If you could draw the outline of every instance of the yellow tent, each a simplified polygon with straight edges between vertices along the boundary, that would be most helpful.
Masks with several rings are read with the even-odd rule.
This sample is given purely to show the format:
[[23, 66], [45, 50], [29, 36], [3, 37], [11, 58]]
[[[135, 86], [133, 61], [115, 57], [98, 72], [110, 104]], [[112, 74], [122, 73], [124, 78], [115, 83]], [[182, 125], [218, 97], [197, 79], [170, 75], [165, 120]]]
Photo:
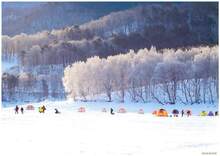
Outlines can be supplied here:
[[202, 111], [200, 114], [200, 116], [207, 116], [207, 112], [206, 111]]

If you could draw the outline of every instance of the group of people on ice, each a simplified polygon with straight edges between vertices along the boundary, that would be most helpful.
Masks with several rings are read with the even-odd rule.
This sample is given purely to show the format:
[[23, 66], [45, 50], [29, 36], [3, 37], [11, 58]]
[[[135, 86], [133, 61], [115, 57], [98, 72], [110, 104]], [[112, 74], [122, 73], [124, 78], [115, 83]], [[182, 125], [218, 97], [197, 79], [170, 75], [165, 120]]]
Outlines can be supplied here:
[[[23, 107], [19, 108], [18, 105], [16, 105], [15, 110], [15, 114], [18, 114], [19, 113], [19, 109], [23, 115], [24, 113], [24, 108]], [[38, 107], [38, 112], [41, 113], [45, 113], [46, 108], [43, 104], [43, 106]], [[29, 104], [26, 108], [26, 110], [35, 110], [34, 106], [30, 105]], [[55, 110], [55, 114], [60, 114], [61, 113], [57, 108], [53, 109]]]
[[[181, 110], [181, 114], [179, 111], [179, 110], [176, 109], [172, 110], [172, 115], [169, 115], [167, 111], [164, 109], [158, 109], [160, 110], [155, 110], [152, 114], [156, 116], [165, 117], [169, 117], [167, 116], [173, 117], [171, 116], [176, 117], [178, 117], [180, 113], [181, 117], [182, 117], [186, 115], [188, 117], [192, 115], [192, 111], [190, 110]], [[203, 112], [200, 112], [199, 116], [218, 116], [218, 111], [214, 112], [214, 113], [211, 111], [208, 112], [208, 113], [205, 111], [201, 111]]]
[[[182, 116], [180, 117], [186, 116], [188, 117], [192, 115], [192, 111], [190, 110], [183, 110], [179, 111], [178, 109], [173, 109], [170, 115], [165, 109], [159, 109], [154, 111], [151, 113], [155, 116], [162, 117], [175, 117]], [[199, 116], [218, 116], [218, 111], [212, 112], [213, 111], [205, 112], [207, 111], [203, 111], [201, 112], [200, 112]], [[20, 111], [23, 115], [24, 112], [24, 108], [23, 107], [19, 108], [16, 104], [15, 110], [15, 114], [18, 114], [20, 109]], [[38, 107], [38, 112], [41, 113], [45, 113], [46, 109], [45, 105]], [[121, 107], [122, 108], [119, 108], [117, 113], [125, 113], [127, 112], [125, 108]], [[30, 105], [27, 105], [26, 110], [33, 110], [35, 109], [34, 106]], [[86, 108], [84, 107], [80, 107], [78, 110], [78, 112], [86, 112]], [[114, 115], [115, 113], [113, 109], [114, 108], [110, 108], [110, 111], [109, 111], [111, 115]], [[56, 107], [55, 110], [54, 114], [59, 114], [61, 113]], [[138, 113], [140, 114], [144, 114], [144, 110], [143, 109], [139, 109]], [[106, 108], [104, 108], [103, 107], [102, 112], [107, 112]]]

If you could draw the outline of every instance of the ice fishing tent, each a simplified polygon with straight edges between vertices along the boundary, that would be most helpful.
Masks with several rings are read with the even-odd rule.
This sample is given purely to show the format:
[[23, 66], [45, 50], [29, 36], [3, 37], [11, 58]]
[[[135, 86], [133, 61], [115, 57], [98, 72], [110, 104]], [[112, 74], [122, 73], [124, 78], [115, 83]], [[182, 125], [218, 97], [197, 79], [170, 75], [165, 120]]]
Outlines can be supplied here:
[[207, 116], [207, 112], [206, 111], [202, 111], [200, 114], [200, 116]]
[[144, 110], [143, 109], [139, 109], [138, 114], [144, 114]]
[[118, 113], [126, 113], [126, 109], [124, 108], [120, 108], [118, 111]]
[[164, 109], [160, 109], [159, 111], [158, 109], [157, 116], [168, 117], [168, 112]]
[[102, 108], [102, 112], [107, 112], [106, 108]]
[[86, 112], [85, 107], [80, 107], [78, 110], [78, 112], [85, 112], [85, 110]]
[[208, 116], [214, 116], [214, 113], [211, 111], [209, 111]]
[[34, 110], [35, 109], [33, 105], [27, 105], [26, 108], [26, 110]]
[[157, 110], [153, 111], [152, 115], [153, 113], [153, 115], [157, 115], [157, 111], [155, 111]]
[[179, 111], [176, 109], [175, 108], [172, 112], [172, 114], [175, 116], [173, 117], [178, 117]]
[[159, 117], [168, 117], [168, 112], [164, 109], [160, 109], [158, 110], [153, 112], [153, 114]]

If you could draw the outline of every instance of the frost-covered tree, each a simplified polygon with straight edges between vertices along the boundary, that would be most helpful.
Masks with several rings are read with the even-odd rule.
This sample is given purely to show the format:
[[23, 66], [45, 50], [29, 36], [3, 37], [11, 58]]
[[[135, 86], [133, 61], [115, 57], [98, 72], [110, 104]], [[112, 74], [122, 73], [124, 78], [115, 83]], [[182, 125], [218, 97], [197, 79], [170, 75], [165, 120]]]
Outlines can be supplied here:
[[153, 99], [162, 104], [174, 104], [177, 102], [182, 102], [186, 104], [200, 103], [204, 103], [208, 102], [213, 103], [218, 97], [217, 93], [218, 75], [218, 49], [216, 45], [215, 47], [198, 47], [182, 50], [184, 49], [169, 49], [157, 50], [154, 46], [150, 49], [141, 49], [136, 53], [132, 50], [126, 54], [122, 54], [101, 59], [98, 57], [93, 57], [84, 62], [77, 62], [66, 68], [64, 72], [63, 82], [65, 89], [69, 96], [74, 98], [81, 97], [85, 100], [94, 95], [104, 93], [108, 96], [108, 101], [112, 101], [112, 93], [114, 92], [119, 98], [121, 102], [124, 102], [126, 93], [128, 93], [133, 101], [137, 101], [141, 100], [146, 103], [148, 100]]

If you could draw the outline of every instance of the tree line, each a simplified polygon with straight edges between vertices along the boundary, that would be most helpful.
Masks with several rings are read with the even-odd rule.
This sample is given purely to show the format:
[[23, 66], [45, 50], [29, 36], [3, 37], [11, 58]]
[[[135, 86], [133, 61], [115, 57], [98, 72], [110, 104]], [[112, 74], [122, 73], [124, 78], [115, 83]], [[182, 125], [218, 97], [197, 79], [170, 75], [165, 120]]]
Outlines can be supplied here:
[[36, 66], [31, 72], [25, 71], [24, 71], [17, 73], [10, 73], [4, 72], [2, 75], [2, 102], [21, 101], [40, 101], [49, 98], [58, 98], [62, 99], [65, 98], [64, 87], [63, 89], [62, 81], [60, 77], [61, 76], [63, 71], [63, 67], [51, 66], [50, 68], [41, 66], [38, 70]]
[[116, 94], [120, 101], [124, 102], [126, 95], [130, 97], [135, 102], [139, 101], [146, 102], [152, 99], [162, 104], [174, 104], [178, 102], [187, 104], [202, 103], [216, 103], [218, 99], [218, 46], [208, 47], [194, 47], [187, 49], [167, 49], [157, 50], [154, 46], [149, 49], [141, 49], [136, 53], [132, 50], [125, 54], [121, 54], [114, 56], [110, 56], [106, 58], [101, 58], [97, 56], [87, 59], [87, 61], [80, 61], [66, 67], [64, 71], [63, 83], [69, 98], [78, 99], [89, 100], [89, 97], [105, 93], [107, 101], [113, 101], [112, 95]]

